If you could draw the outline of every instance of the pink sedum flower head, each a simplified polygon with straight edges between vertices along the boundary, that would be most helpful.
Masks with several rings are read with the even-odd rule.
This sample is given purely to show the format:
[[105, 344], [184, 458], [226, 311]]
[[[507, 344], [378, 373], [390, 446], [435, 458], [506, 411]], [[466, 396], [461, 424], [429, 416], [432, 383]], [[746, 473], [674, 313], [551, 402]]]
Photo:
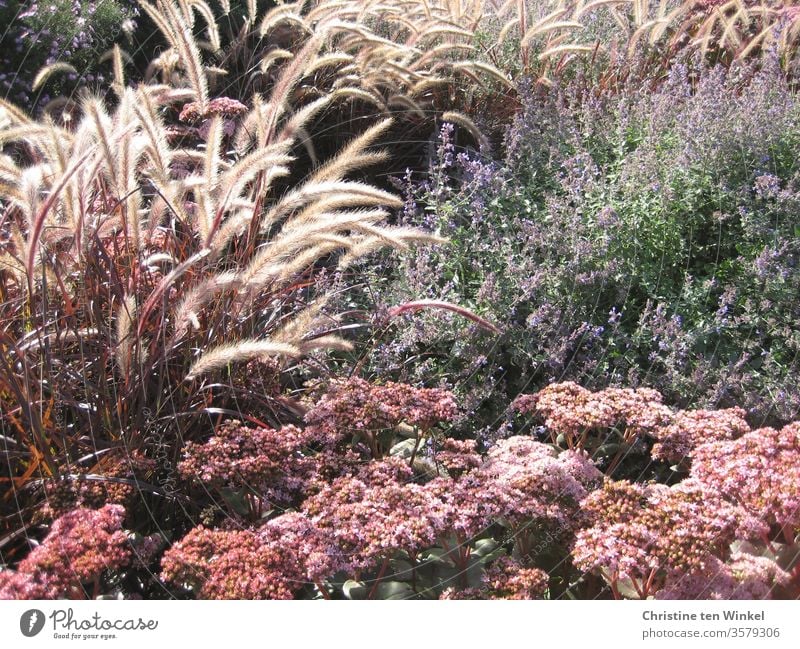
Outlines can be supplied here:
[[516, 436], [503, 440], [491, 449], [482, 465], [462, 480], [465, 485], [472, 485], [475, 491], [490, 489], [494, 503], [495, 516], [517, 526], [536, 519], [543, 519], [556, 526], [565, 529], [573, 527], [575, 523], [580, 501], [588, 494], [589, 490], [601, 484], [602, 476], [586, 457], [577, 453], [568, 452], [557, 455], [553, 449], [528, 437]]
[[304, 574], [295, 548], [285, 545], [266, 542], [256, 532], [249, 530], [211, 530], [199, 525], [168, 550], [162, 558], [162, 577], [165, 581], [191, 589], [200, 599], [292, 599], [295, 592], [305, 584]]
[[758, 518], [768, 525], [776, 525], [786, 530], [789, 537], [793, 536], [791, 531], [800, 527], [800, 422], [795, 422], [779, 430], [764, 428], [752, 431], [735, 440], [710, 442], [699, 446], [693, 453], [691, 476], [708, 488], [719, 491], [724, 497], [741, 504], [749, 514]]
[[437, 424], [452, 420], [456, 413], [456, 404], [450, 392], [439, 389], [416, 388], [405, 384], [389, 382], [383, 385], [372, 384], [360, 378], [351, 378], [333, 384], [329, 390], [306, 415], [306, 423], [317, 431], [333, 445], [356, 432], [372, 433], [393, 428], [402, 423], [426, 430]]
[[46, 599], [50, 598], [50, 588], [34, 575], [27, 573], [7, 569], [0, 571], [0, 600], [17, 600]]
[[538, 414], [544, 418], [545, 424], [553, 436], [564, 433], [571, 448], [586, 431], [599, 430], [622, 425], [630, 436], [645, 434], [670, 421], [672, 416], [671, 410], [662, 404], [660, 394], [654, 390], [642, 388], [634, 389], [610, 388], [594, 393], [572, 382], [551, 384], [534, 395], [523, 395], [515, 401], [516, 410], [528, 414]]
[[721, 410], [680, 411], [676, 413], [672, 421], [668, 425], [655, 427], [650, 435], [657, 440], [652, 449], [652, 458], [677, 463], [690, 455], [697, 446], [708, 442], [730, 440], [749, 432], [750, 428], [745, 419], [745, 412], [741, 407]]
[[53, 599], [65, 596], [82, 595], [82, 585], [94, 582], [99, 579], [106, 570], [114, 570], [129, 564], [132, 555], [127, 533], [121, 530], [126, 510], [120, 505], [107, 505], [97, 510], [79, 508], [62, 515], [52, 525], [50, 531], [41, 544], [37, 547], [19, 564], [18, 572], [4, 571], [0, 573], [0, 598], [29, 599]]
[[439, 498], [436, 490], [428, 485], [402, 484], [391, 481], [385, 484], [368, 483], [358, 477], [343, 477], [334, 481], [331, 485], [305, 501], [302, 509], [319, 531], [334, 542], [352, 571], [374, 567], [378, 561], [402, 549], [412, 554], [435, 544], [437, 537], [449, 529], [449, 507]]
[[225, 97], [221, 97], [210, 100], [204, 110], [199, 102], [192, 102], [188, 103], [183, 107], [179, 116], [180, 121], [186, 123], [193, 123], [203, 119], [207, 119], [216, 116], [220, 116], [228, 118], [235, 118], [247, 111], [247, 107], [237, 100]]
[[787, 585], [792, 576], [783, 570], [771, 559], [744, 553], [734, 553], [728, 562], [724, 562], [715, 557], [707, 562], [705, 569], [681, 575], [673, 575], [655, 595], [655, 599], [670, 599], [691, 600], [695, 599], [714, 600], [756, 600], [771, 599], [776, 587]]
[[645, 485], [621, 481], [607, 481], [603, 489], [592, 493], [583, 502], [584, 511], [595, 519], [593, 524], [577, 533], [572, 553], [575, 566], [582, 570], [599, 572], [612, 582], [621, 579], [630, 579], [643, 586], [659, 584], [666, 577], [704, 569], [717, 556], [724, 556], [741, 525], [742, 512], [699, 483], [689, 480], [672, 487], [657, 484]]
[[505, 556], [498, 559], [483, 573], [480, 587], [463, 589], [447, 588], [438, 599], [445, 600], [524, 600], [541, 599], [548, 587], [548, 574], [539, 568], [526, 568], [510, 557]]
[[308, 582], [319, 583], [323, 580], [344, 569], [347, 563], [337, 547], [328, 536], [322, 533], [307, 516], [298, 512], [290, 512], [277, 517], [269, 521], [258, 530], [258, 536], [263, 542], [275, 545], [283, 545], [291, 548], [296, 558], [297, 564], [294, 570]]
[[219, 427], [212, 438], [203, 444], [188, 442], [185, 447], [184, 458], [178, 465], [179, 474], [186, 480], [194, 480], [213, 487], [250, 488], [281, 502], [289, 500], [302, 491], [316, 467], [316, 461], [302, 452], [315, 440], [309, 432], [293, 426], [285, 426], [277, 430], [266, 428], [250, 428], [237, 422], [227, 422]]
[[472, 440], [456, 440], [447, 438], [441, 443], [435, 454], [435, 462], [439, 465], [443, 466], [449, 475], [454, 477], [458, 477], [469, 471], [478, 467], [482, 464], [482, 458], [475, 450], [475, 442]]

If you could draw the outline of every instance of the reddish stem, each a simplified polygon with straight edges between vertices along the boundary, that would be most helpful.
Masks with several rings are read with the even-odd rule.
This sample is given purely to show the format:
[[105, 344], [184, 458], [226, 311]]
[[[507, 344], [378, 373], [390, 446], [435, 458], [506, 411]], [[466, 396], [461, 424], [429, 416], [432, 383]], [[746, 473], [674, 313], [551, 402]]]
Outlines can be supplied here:
[[329, 593], [325, 587], [318, 581], [314, 581], [314, 583], [316, 587], [320, 592], [322, 596], [325, 600], [329, 600], [332, 598], [331, 597]]
[[374, 582], [372, 587], [369, 592], [367, 599], [372, 599], [388, 568], [389, 564], [389, 559], [385, 558], [383, 562], [379, 572]]

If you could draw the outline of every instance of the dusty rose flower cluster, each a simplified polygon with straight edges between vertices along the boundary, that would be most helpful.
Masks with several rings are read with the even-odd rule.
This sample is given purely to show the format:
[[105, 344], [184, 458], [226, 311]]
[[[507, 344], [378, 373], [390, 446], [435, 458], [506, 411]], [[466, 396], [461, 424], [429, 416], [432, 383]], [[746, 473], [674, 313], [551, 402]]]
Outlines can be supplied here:
[[489, 599], [538, 599], [544, 594], [548, 585], [548, 576], [543, 570], [536, 568], [526, 568], [509, 557], [504, 557], [495, 561], [489, 570], [485, 572], [482, 578]]
[[[442, 453], [452, 453], [463, 475], [459, 477], [440, 477], [423, 484], [413, 482], [414, 475], [407, 461], [394, 457], [348, 465], [342, 474], [306, 492], [299, 511], [279, 516], [256, 529], [234, 531], [197, 528], [165, 554], [162, 577], [167, 581], [192, 587], [200, 597], [288, 597], [304, 584], [318, 584], [342, 570], [355, 576], [377, 568], [399, 553], [412, 557], [438, 544], [449, 547], [444, 539], [461, 539], [460, 560], [467, 561], [466, 542], [496, 522], [519, 527], [516, 537], [524, 538], [531, 521], [565, 530], [574, 528], [580, 500], [601, 483], [601, 476], [584, 455], [574, 452], [557, 453], [549, 447], [526, 437], [512, 437], [500, 443], [483, 459], [474, 451], [472, 443], [441, 443]], [[491, 589], [495, 596], [523, 597], [525, 593], [542, 590], [540, 573], [515, 568], [514, 576], [497, 576]], [[224, 478], [225, 461], [240, 467], [250, 453], [260, 454], [266, 450], [257, 443], [228, 448], [215, 464]], [[257, 564], [264, 578], [237, 577], [241, 569]], [[260, 463], [255, 465], [258, 475], [271, 466]], [[500, 595], [499, 581], [508, 578], [506, 589]], [[285, 554], [279, 563], [273, 556], [279, 551]], [[189, 454], [194, 458], [199, 447], [194, 447]], [[272, 444], [275, 435], [265, 436]], [[295, 554], [285, 555], [290, 547]]]
[[391, 482], [386, 483], [370, 482], [354, 477], [343, 477], [336, 480], [328, 487], [305, 501], [303, 511], [312, 520], [319, 531], [334, 542], [347, 563], [348, 569], [356, 571], [374, 567], [380, 559], [386, 558], [401, 550], [414, 554], [426, 547], [434, 545], [438, 537], [448, 529], [451, 517], [448, 505], [439, 499], [436, 489], [425, 485]]
[[745, 419], [746, 412], [739, 407], [721, 410], [677, 411], [668, 425], [654, 428], [649, 434], [658, 441], [653, 445], [651, 454], [654, 459], [678, 462], [688, 457], [697, 446], [712, 441], [731, 440], [751, 430]]
[[[114, 504], [129, 506], [139, 495], [138, 490], [129, 482], [117, 482], [113, 478], [133, 479], [137, 473], [155, 469], [155, 462], [137, 452], [132, 452], [125, 457], [117, 458], [106, 455], [100, 468], [94, 468], [91, 473], [100, 474], [100, 479], [91, 479], [80, 477], [64, 477], [47, 479], [43, 484], [46, 496], [46, 504], [37, 515], [42, 520], [51, 520], [71, 510], [79, 508], [97, 509], [106, 504]], [[86, 474], [86, 469], [76, 467], [75, 474]]]
[[558, 454], [550, 447], [528, 437], [516, 436], [501, 441], [489, 451], [482, 465], [462, 478], [460, 493], [470, 491], [475, 495], [485, 491], [490, 503], [487, 511], [493, 518], [502, 519], [516, 527], [535, 519], [543, 520], [561, 529], [570, 529], [574, 526], [580, 502], [590, 490], [600, 485], [603, 477], [586, 456], [570, 451]]
[[784, 528], [788, 540], [793, 540], [794, 532], [800, 525], [800, 423], [796, 422], [779, 429], [765, 428], [754, 430], [734, 440], [710, 442], [695, 449], [693, 453], [691, 476], [709, 488], [717, 490], [725, 497], [740, 504], [752, 515], [756, 516], [769, 526], [774, 525]]
[[288, 545], [281, 545], [263, 542], [255, 531], [247, 530], [212, 530], [199, 526], [190, 531], [182, 540], [174, 544], [164, 555], [162, 562], [162, 576], [166, 581], [192, 589], [203, 599], [292, 599], [295, 591], [303, 585], [303, 571], [295, 548]]
[[328, 391], [306, 415], [306, 423], [334, 445], [349, 435], [360, 434], [367, 438], [373, 457], [382, 455], [375, 439], [376, 432], [394, 428], [402, 422], [426, 431], [438, 423], [452, 420], [456, 413], [456, 405], [451, 392], [439, 389], [417, 388], [404, 384], [390, 382], [383, 385], [372, 384], [360, 378], [352, 378], [332, 385]]
[[453, 477], [457, 477], [481, 465], [483, 460], [479, 453], [475, 450], [476, 443], [472, 440], [456, 440], [448, 438], [439, 443], [435, 451], [434, 459], [437, 464], [445, 468], [449, 475]]
[[0, 572], [0, 599], [53, 599], [65, 596], [83, 596], [83, 585], [96, 582], [106, 570], [114, 570], [129, 563], [132, 556], [128, 535], [122, 530], [125, 511], [122, 506], [109, 504], [96, 511], [83, 508], [72, 510], [58, 518], [41, 544], [37, 547], [20, 563], [16, 572], [8, 570]]
[[[392, 560], [411, 562], [422, 575], [429, 552], [439, 553], [458, 575], [474, 567], [473, 551], [488, 532], [524, 563], [505, 557], [484, 566], [479, 587], [474, 578], [442, 593], [442, 598], [533, 598], [546, 593], [548, 576], [534, 565], [541, 552], [558, 552], [577, 569], [602, 575], [616, 597], [767, 597], [793, 578], [774, 560], [755, 556], [783, 527], [787, 543], [798, 524], [799, 425], [750, 432], [741, 409], [671, 412], [653, 391], [611, 389], [593, 394], [573, 384], [556, 385], [518, 402], [522, 410], [543, 412], [558, 433], [568, 429], [577, 441], [589, 427], [621, 426], [656, 439], [656, 455], [666, 460], [687, 454], [692, 461], [691, 475], [674, 486], [605, 479], [578, 442], [564, 452], [526, 436], [506, 437], [481, 456], [472, 442], [427, 437], [416, 450], [445, 469], [436, 478], [419, 478], [406, 454], [383, 456], [375, 441], [403, 422], [425, 429], [452, 416], [455, 409], [450, 393], [390, 384], [377, 387], [357, 378], [338, 383], [308, 413], [305, 429], [289, 426], [276, 430], [227, 424], [206, 444], [188, 444], [180, 472], [210, 484], [254, 487], [263, 494], [292, 491], [294, 511], [266, 520], [256, 516], [244, 530], [196, 528], [164, 555], [162, 578], [191, 588], [198, 597], [296, 597], [312, 585], [326, 598], [342, 577], [379, 584]], [[760, 544], [751, 555], [732, 551], [745, 539]], [[454, 583], [451, 576], [440, 578], [438, 589]], [[359, 440], [371, 440], [367, 454]]]
[[579, 446], [583, 436], [591, 430], [606, 429], [616, 426], [623, 426], [628, 437], [647, 433], [671, 421], [672, 413], [662, 402], [661, 395], [656, 391], [644, 388], [636, 389], [610, 388], [594, 393], [572, 382], [551, 384], [536, 394], [520, 396], [515, 402], [516, 409], [527, 414], [537, 413], [544, 417], [546, 427], [550, 430], [554, 443], [558, 434], [564, 434], [570, 447]]
[[644, 485], [622, 481], [607, 481], [603, 489], [593, 492], [583, 501], [583, 510], [595, 520], [592, 525], [577, 532], [572, 554], [577, 567], [586, 571], [600, 571], [613, 586], [620, 579], [630, 579], [643, 596], [662, 584], [666, 577], [704, 570], [715, 556], [725, 555], [740, 526], [740, 512], [713, 492], [694, 481], [685, 481], [673, 487], [657, 484]]
[[672, 410], [662, 403], [660, 394], [650, 389], [635, 389], [613, 388], [592, 392], [572, 382], [552, 384], [534, 395], [523, 395], [516, 400], [515, 405], [520, 412], [542, 416], [554, 442], [559, 434], [564, 434], [570, 447], [582, 447], [589, 432], [617, 427], [623, 431], [625, 440], [631, 441], [642, 434], [655, 440], [651, 453], [654, 459], [678, 463], [690, 456], [695, 448], [707, 442], [734, 439], [751, 430], [742, 408], [733, 408], [718, 410]]
[[753, 600], [770, 599], [776, 587], [788, 585], [791, 575], [783, 570], [771, 559], [744, 553], [734, 553], [726, 563], [715, 557], [708, 560], [704, 569], [680, 575], [673, 575], [662, 588], [654, 594], [655, 599], [670, 599], [691, 600], [695, 599], [714, 600]]
[[232, 118], [237, 117], [247, 111], [247, 107], [243, 104], [235, 99], [225, 97], [221, 97], [210, 100], [204, 110], [199, 102], [191, 102], [184, 105], [179, 116], [179, 121], [187, 123], [192, 123], [218, 115], [223, 117]]
[[306, 480], [316, 465], [316, 461], [302, 452], [315, 442], [310, 431], [291, 426], [285, 426], [278, 430], [267, 428], [251, 428], [237, 422], [227, 422], [217, 429], [214, 436], [202, 444], [188, 442], [185, 447], [184, 458], [178, 465], [179, 474], [185, 479], [198, 481], [209, 486], [219, 487], [246, 488], [261, 492], [279, 501], [290, 499], [304, 488]]
[[483, 574], [480, 587], [462, 589], [448, 588], [439, 596], [441, 600], [487, 599], [491, 600], [498, 599], [521, 600], [540, 599], [546, 591], [548, 586], [548, 574], [539, 568], [526, 568], [512, 558], [505, 556], [497, 559]]
[[198, 597], [206, 599], [291, 599], [307, 585], [318, 583], [346, 566], [339, 550], [303, 513], [291, 512], [272, 519], [255, 530], [244, 529], [232, 530], [220, 529], [214, 530], [199, 526], [195, 528], [165, 553], [162, 560], [162, 578], [166, 581], [194, 591]]
[[262, 542], [293, 548], [299, 568], [292, 568], [296, 572], [300, 572], [306, 582], [318, 584], [326, 578], [344, 569], [347, 563], [333, 539], [322, 532], [305, 513], [289, 512], [269, 521], [259, 529], [258, 535]]

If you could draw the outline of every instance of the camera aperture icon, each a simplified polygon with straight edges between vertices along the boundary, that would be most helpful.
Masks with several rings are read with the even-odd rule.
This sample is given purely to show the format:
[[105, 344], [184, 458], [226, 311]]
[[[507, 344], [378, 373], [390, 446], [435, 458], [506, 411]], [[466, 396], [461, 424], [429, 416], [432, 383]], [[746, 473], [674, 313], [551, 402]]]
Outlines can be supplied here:
[[43, 612], [37, 609], [31, 609], [24, 612], [20, 619], [20, 629], [23, 635], [27, 637], [31, 637], [35, 636], [43, 629], [45, 622], [45, 616]]

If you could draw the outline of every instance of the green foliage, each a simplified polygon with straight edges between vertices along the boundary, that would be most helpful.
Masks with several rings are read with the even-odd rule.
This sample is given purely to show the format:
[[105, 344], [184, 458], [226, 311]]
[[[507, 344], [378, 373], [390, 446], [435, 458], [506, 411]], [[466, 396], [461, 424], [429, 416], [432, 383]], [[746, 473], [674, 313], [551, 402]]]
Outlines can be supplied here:
[[575, 94], [576, 83], [551, 92], [528, 89], [523, 111], [507, 134], [505, 158], [496, 163], [456, 149], [457, 132], [443, 129], [437, 158], [427, 181], [410, 190], [406, 211], [412, 223], [424, 222], [451, 238], [447, 250], [422, 252], [395, 269], [392, 282], [380, 284], [378, 302], [399, 303], [418, 295], [461, 303], [505, 329], [501, 338], [486, 336], [467, 324], [421, 313], [397, 331], [395, 339], [380, 345], [372, 368], [411, 380], [446, 383], [471, 405], [462, 430], [491, 429], [503, 414], [504, 404], [522, 390], [567, 377], [595, 387], [617, 384], [654, 386], [676, 405], [744, 405], [756, 418], [786, 422], [800, 407], [797, 373], [798, 303], [799, 204], [800, 103], [776, 64], [759, 70], [746, 66], [705, 71], [678, 66], [660, 90], [654, 93], [633, 84], [621, 93]]

